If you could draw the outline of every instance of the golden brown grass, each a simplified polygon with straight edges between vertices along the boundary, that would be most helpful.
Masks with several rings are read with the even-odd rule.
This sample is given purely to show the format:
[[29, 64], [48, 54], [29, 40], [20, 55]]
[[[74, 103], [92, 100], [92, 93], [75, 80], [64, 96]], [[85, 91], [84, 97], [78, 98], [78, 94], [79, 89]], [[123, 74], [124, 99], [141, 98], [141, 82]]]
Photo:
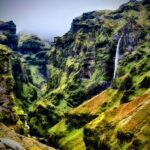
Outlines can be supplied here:
[[69, 113], [73, 114], [80, 113], [85, 113], [96, 114], [98, 111], [100, 106], [107, 100], [108, 94], [108, 90], [106, 90], [101, 93], [97, 95], [91, 99], [85, 102], [78, 107], [74, 109]]

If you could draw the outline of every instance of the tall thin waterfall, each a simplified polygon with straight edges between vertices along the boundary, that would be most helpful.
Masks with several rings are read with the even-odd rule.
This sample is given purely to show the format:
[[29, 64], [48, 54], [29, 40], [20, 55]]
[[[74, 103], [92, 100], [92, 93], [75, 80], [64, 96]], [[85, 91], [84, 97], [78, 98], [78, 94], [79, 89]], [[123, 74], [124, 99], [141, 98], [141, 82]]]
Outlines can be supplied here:
[[122, 35], [119, 39], [118, 43], [117, 44], [116, 52], [115, 61], [115, 65], [113, 78], [117, 77], [116, 76], [117, 69], [118, 65], [119, 55], [119, 49], [120, 51], [119, 47], [120, 49], [120, 44], [122, 37]]
[[25, 129], [26, 127], [29, 131], [30, 127], [27, 122], [28, 116], [29, 115], [25, 114], [25, 124], [24, 122]]

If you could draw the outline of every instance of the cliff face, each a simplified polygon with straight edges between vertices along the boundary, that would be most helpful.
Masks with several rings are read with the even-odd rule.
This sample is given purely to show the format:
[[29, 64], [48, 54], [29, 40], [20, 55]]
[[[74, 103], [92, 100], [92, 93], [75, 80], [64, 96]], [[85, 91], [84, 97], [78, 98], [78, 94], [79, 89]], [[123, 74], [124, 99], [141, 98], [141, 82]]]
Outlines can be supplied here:
[[[109, 88], [105, 87], [101, 93], [68, 112], [62, 120], [51, 128], [49, 130], [49, 140], [60, 148], [65, 149], [122, 149], [149, 149], [149, 136], [144, 133], [149, 132], [148, 125], [150, 120], [148, 116], [149, 112], [149, 84], [150, 74], [149, 67], [150, 69], [149, 54], [150, 50], [149, 39], [150, 32], [149, 27], [150, 18], [149, 7], [150, 3], [145, 1], [139, 2], [134, 2], [130, 2], [123, 5], [117, 10], [112, 12], [103, 12], [105, 11], [87, 13], [78, 18], [75, 19], [72, 24], [71, 30], [68, 34], [74, 35], [72, 43], [74, 43], [74, 39], [78, 36], [79, 32], [85, 36], [87, 40], [87, 46], [92, 40], [92, 36], [94, 43], [92, 48], [91, 46], [91, 51], [95, 50], [96, 54], [94, 59], [93, 54], [89, 55], [94, 64], [94, 69], [98, 71], [94, 80], [98, 79], [99, 82], [105, 81], [107, 83], [111, 82], [111, 86]], [[112, 79], [114, 67], [115, 54], [118, 41], [121, 36], [121, 40], [119, 50], [119, 61], [116, 78]], [[81, 70], [79, 77], [75, 81], [76, 85], [80, 79], [79, 89], [83, 83], [86, 85], [83, 89], [87, 89], [87, 85], [92, 83], [86, 84], [93, 76], [95, 72], [91, 72], [89, 79], [85, 77]], [[58, 49], [58, 46], [64, 39], [65, 35], [54, 42], [55, 47], [58, 51], [60, 57], [53, 57], [56, 63], [55, 67], [64, 65], [62, 61], [59, 65], [57, 60], [61, 57], [62, 49]], [[73, 53], [75, 49], [70, 47], [68, 48], [73, 58], [81, 60], [80, 53], [81, 48], [85, 43], [83, 39], [85, 39], [80, 37], [79, 44], [81, 40], [81, 46], [77, 48], [78, 54]], [[82, 65], [78, 68], [88, 73], [88, 69], [85, 69]], [[67, 53], [66, 42], [61, 46], [65, 45], [64, 51]], [[83, 56], [87, 55], [89, 51], [83, 51]], [[93, 66], [89, 63], [89, 59], [86, 60], [90, 67]], [[90, 31], [95, 34], [90, 34], [89, 38], [87, 38]], [[94, 87], [97, 83], [95, 82], [91, 84]], [[67, 59], [68, 56], [65, 55], [64, 59]], [[57, 51], [56, 49], [55, 54], [57, 56]], [[71, 92], [75, 91], [71, 88]], [[76, 97], [80, 97], [79, 93]], [[66, 66], [60, 69], [67, 68]], [[82, 64], [83, 60], [79, 63]], [[73, 101], [77, 99], [72, 99]]]
[[25, 60], [26, 60], [28, 64], [36, 68], [38, 68], [39, 73], [41, 73], [41, 78], [43, 78], [43, 81], [46, 81], [47, 77], [47, 64], [48, 62], [46, 54], [47, 52], [50, 48], [50, 44], [48, 42], [44, 41], [37, 36], [35, 35], [20, 34], [22, 35], [19, 35], [18, 46], [18, 52], [20, 52]]
[[24, 35], [24, 34], [17, 36], [16, 33], [16, 25], [11, 21], [9, 22], [0, 22], [0, 43], [4, 45], [7, 45], [13, 51], [15, 51], [12, 56], [10, 60], [10, 65], [12, 69], [12, 74], [14, 81], [13, 89], [13, 93], [14, 93], [16, 98], [20, 101], [19, 103], [23, 108], [28, 109], [30, 103], [34, 102], [37, 98], [38, 97], [45, 93], [46, 89], [47, 70], [46, 66], [47, 62], [46, 57], [46, 53], [49, 48], [49, 45], [36, 36], [32, 35]]
[[19, 35], [18, 40], [18, 46], [17, 53], [19, 53], [19, 55], [15, 57], [14, 58], [12, 61], [13, 72], [16, 83], [14, 89], [15, 94], [16, 92], [17, 98], [24, 100], [25, 104], [34, 102], [38, 97], [39, 97], [43, 94], [44, 94], [46, 90], [47, 72], [47, 66], [46, 53], [49, 47], [49, 45], [36, 36], [32, 35], [27, 35], [21, 34], [23, 35]]
[[[40, 96], [45, 93], [46, 89], [46, 83], [47, 75], [46, 66], [47, 62], [46, 57], [46, 53], [49, 47], [49, 45], [44, 42], [37, 37], [28, 35], [29, 39], [24, 39], [20, 45], [21, 37], [16, 35], [16, 25], [11, 21], [9, 22], [0, 22], [0, 62], [1, 60], [0, 69], [0, 149], [6, 149], [7, 146], [12, 149], [21, 148], [22, 144], [25, 149], [53, 149], [50, 147], [46, 146], [31, 138], [30, 139], [26, 137], [28, 134], [29, 129], [27, 123], [27, 113], [34, 102]], [[16, 140], [20, 143], [18, 143], [12, 140]], [[26, 136], [21, 137], [22, 134]], [[19, 39], [19, 44], [17, 43]], [[36, 43], [41, 43], [39, 45]], [[7, 125], [8, 127], [4, 126]], [[21, 145], [18, 144], [21, 143]]]
[[[142, 64], [146, 61], [148, 61], [148, 51], [149, 43], [148, 45], [149, 33], [149, 5], [146, 1], [138, 2], [129, 2], [123, 5], [117, 11], [96, 11], [85, 13], [81, 16], [74, 19], [72, 23], [70, 31], [61, 37], [55, 37], [51, 50], [47, 53], [48, 57], [48, 81], [47, 94], [36, 103], [33, 111], [31, 114], [31, 118], [30, 122], [31, 128], [45, 135], [45, 125], [47, 129], [53, 125], [64, 116], [66, 112], [82, 103], [86, 100], [106, 89], [111, 85], [115, 90], [121, 90], [121, 96], [118, 102], [119, 103], [129, 102], [131, 96], [132, 97], [140, 92], [139, 83], [134, 84], [138, 79], [140, 75], [142, 76], [141, 81], [146, 80], [145, 77], [140, 74], [140, 67], [144, 66], [143, 70], [148, 73], [148, 64]], [[114, 66], [117, 43], [121, 35], [122, 37], [120, 44], [120, 53], [119, 66], [117, 70], [117, 77], [113, 81]], [[36, 118], [40, 117], [47, 121], [43, 124]], [[51, 114], [50, 116], [45, 114], [46, 111], [46, 114]], [[146, 85], [142, 88], [146, 88]], [[51, 123], [49, 124], [49, 119]]]
[[14, 79], [13, 79], [11, 67], [10, 60], [12, 54], [11, 50], [7, 47], [3, 45], [0, 44], [0, 61], [4, 63], [1, 63], [0, 66], [0, 105], [0, 121], [4, 121], [4, 122], [9, 124], [10, 123], [15, 122], [15, 117], [12, 109], [14, 105], [14, 100], [13, 91]]
[[16, 26], [13, 21], [6, 22], [2, 22], [1, 20], [0, 25], [0, 43], [6, 45], [15, 50], [17, 49], [17, 41], [16, 30]]

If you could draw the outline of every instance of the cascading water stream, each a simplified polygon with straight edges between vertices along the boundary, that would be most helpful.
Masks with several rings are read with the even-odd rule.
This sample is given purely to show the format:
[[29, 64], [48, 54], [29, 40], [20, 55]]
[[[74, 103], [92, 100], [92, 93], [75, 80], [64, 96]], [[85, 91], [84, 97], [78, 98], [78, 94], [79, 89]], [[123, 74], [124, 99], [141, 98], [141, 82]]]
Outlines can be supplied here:
[[24, 127], [28, 129], [29, 131], [30, 129], [30, 125], [29, 127], [27, 120], [28, 120], [28, 116], [29, 115], [25, 114], [25, 118]]
[[119, 49], [120, 51], [119, 47], [120, 49], [120, 44], [122, 37], [122, 35], [119, 39], [119, 41], [118, 41], [116, 50], [115, 61], [114, 73], [113, 78], [117, 77], [116, 76], [117, 69], [118, 65], [119, 55]]

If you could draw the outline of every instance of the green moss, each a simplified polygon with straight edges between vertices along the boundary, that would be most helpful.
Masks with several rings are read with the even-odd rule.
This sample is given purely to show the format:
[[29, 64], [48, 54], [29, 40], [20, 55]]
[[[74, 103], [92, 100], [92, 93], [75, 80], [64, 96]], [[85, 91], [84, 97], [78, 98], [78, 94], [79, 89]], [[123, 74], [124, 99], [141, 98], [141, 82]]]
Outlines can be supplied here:
[[39, 71], [39, 66], [31, 65], [29, 66], [30, 76], [31, 80], [34, 85], [36, 85], [41, 86], [44, 81], [45, 83], [45, 80], [42, 76]]
[[1, 43], [6, 43], [7, 41], [7, 36], [3, 34], [0, 34], [0, 39]]
[[24, 42], [30, 38], [30, 35], [26, 34], [25, 34], [19, 38], [19, 45], [18, 43], [19, 47], [22, 46], [23, 42]]
[[54, 126], [53, 127], [49, 129], [48, 134], [49, 132], [49, 137], [50, 141], [51, 141], [56, 144], [57, 142], [57, 144], [60, 148], [74, 150], [85, 149], [85, 146], [83, 140], [83, 131], [82, 127], [81, 129], [71, 129], [71, 130], [69, 129], [65, 119], [62, 120]]
[[51, 65], [49, 65], [48, 67], [49, 73], [49, 77], [50, 75], [48, 82], [49, 82], [48, 87], [48, 89], [53, 89], [58, 87], [60, 80], [61, 75], [60, 77], [61, 71], [59, 69]]
[[[44, 108], [48, 107], [47, 106], [45, 102], [45, 101], [40, 100], [36, 103], [37, 107], [40, 106]], [[52, 104], [51, 103], [51, 105], [52, 105]]]
[[71, 57], [68, 57], [67, 61], [66, 62], [66, 66], [68, 69], [77, 70], [78, 69], [80, 64], [79, 65], [79, 61], [78, 63], [77, 60]]
[[5, 52], [10, 53], [11, 51], [12, 50], [5, 45], [0, 44], [0, 53], [7, 53]]
[[103, 77], [102, 71], [101, 73], [100, 70], [96, 69], [94, 73], [93, 74], [90, 79], [84, 82], [86, 88], [90, 88], [92, 85], [97, 84], [101, 81], [105, 80], [104, 79], [104, 75]]
[[29, 123], [31, 127], [30, 133], [33, 135], [40, 136], [46, 136], [47, 135], [46, 131], [47, 133], [45, 126], [46, 128], [47, 122], [45, 119], [46, 119], [45, 116], [40, 115], [39, 121], [36, 117], [33, 117], [31, 118]]
[[59, 112], [60, 115], [62, 116], [71, 109], [67, 101], [66, 100], [62, 100], [60, 101], [58, 106], [56, 106], [56, 111]]
[[60, 140], [60, 147], [65, 148], [63, 149], [78, 150], [82, 150], [80, 149], [84, 150], [86, 149], [83, 141], [83, 129], [78, 129], [80, 130], [74, 130], [71, 132], [65, 137]]
[[61, 74], [63, 75], [60, 77], [60, 84], [59, 82], [60, 87], [66, 86], [64, 85], [67, 83], [68, 77], [66, 72]]
[[96, 37], [96, 44], [100, 46], [101, 46], [108, 42], [108, 40], [107, 36], [101, 33], [101, 34]]
[[[61, 120], [59, 123], [56, 124], [57, 124], [48, 130], [48, 133], [50, 136], [53, 136], [53, 135], [58, 134], [58, 135], [61, 135], [61, 134], [63, 135], [65, 133], [65, 134], [67, 133], [67, 125], [66, 125], [66, 120], [65, 119]], [[63, 133], [63, 134], [62, 133]]]
[[32, 85], [29, 85], [24, 83], [23, 85], [23, 89], [21, 95], [23, 98], [30, 100], [33, 100], [31, 99], [35, 96], [36, 98], [36, 92], [34, 88], [33, 89]]
[[0, 120], [1, 122], [4, 118], [4, 116], [2, 112], [0, 112]]
[[13, 109], [14, 113], [18, 116], [20, 115], [24, 115], [24, 111], [18, 106], [14, 106]]
[[16, 132], [22, 135], [28, 136], [29, 131], [27, 130], [29, 129], [25, 128], [24, 121], [22, 121], [19, 119], [16, 124], [14, 128]]

